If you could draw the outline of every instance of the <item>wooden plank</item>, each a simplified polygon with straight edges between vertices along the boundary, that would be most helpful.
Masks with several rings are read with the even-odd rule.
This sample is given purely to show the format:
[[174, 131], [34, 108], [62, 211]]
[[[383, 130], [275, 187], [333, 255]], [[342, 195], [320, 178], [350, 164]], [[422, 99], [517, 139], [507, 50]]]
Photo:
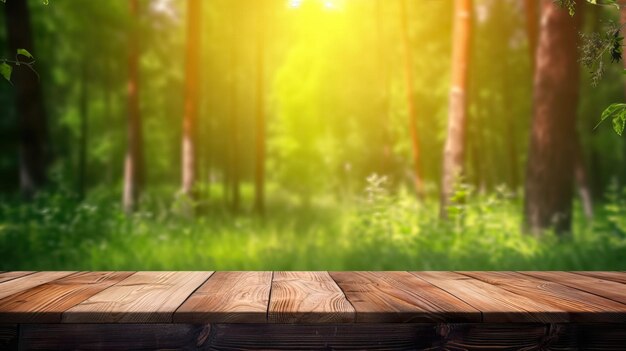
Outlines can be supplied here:
[[23, 276], [0, 283], [0, 299], [4, 298], [39, 285], [44, 284], [69, 275], [76, 272], [62, 271], [57, 271], [55, 272], [39, 272]]
[[268, 321], [275, 323], [332, 323], [353, 322], [355, 318], [355, 311], [340, 289], [327, 272], [275, 272], [272, 283], [272, 287], [268, 312]]
[[10, 296], [0, 300], [0, 323], [60, 323], [62, 312], [76, 305], [97, 293], [130, 276], [133, 272], [79, 272], [51, 282], [43, 284]]
[[571, 273], [578, 274], [588, 276], [596, 278], [601, 279], [617, 282], [626, 284], [626, 272], [607, 271], [603, 272], [597, 271], [577, 271]]
[[203, 283], [208, 279], [212, 272], [137, 272], [124, 280], [97, 294], [63, 313], [62, 318], [63, 323], [160, 323], [171, 322], [174, 311]]
[[471, 322], [481, 322], [481, 312], [437, 287], [407, 272], [330, 272], [331, 276], [342, 290], [356, 311], [356, 322], [378, 323], [389, 322]]
[[204, 349], [208, 343], [208, 338], [211, 326], [205, 325], [175, 324], [28, 324], [21, 326], [20, 339], [20, 349], [25, 350], [158, 350], [166, 349], [175, 350], [189, 350]]
[[351, 323], [349, 324], [233, 324], [213, 325], [210, 340], [210, 346], [212, 350], [419, 350], [430, 349], [434, 339], [438, 339], [435, 326], [431, 324], [405, 324], [395, 323], [379, 324]]
[[35, 273], [34, 271], [12, 271], [8, 272], [4, 272], [0, 273], [0, 283], [1, 283], [21, 277]]
[[216, 272], [197, 290], [193, 293], [175, 313], [173, 319], [175, 323], [261, 323], [266, 322], [272, 279], [272, 272]]
[[526, 272], [518, 272], [520, 273], [544, 280], [554, 282], [597, 295], [611, 300], [626, 304], [626, 285], [612, 281], [566, 272], [557, 272], [530, 271]]
[[441, 324], [436, 327], [438, 333], [441, 337], [432, 346], [432, 350], [534, 350], [546, 350], [546, 344], [549, 344], [547, 337], [549, 325], [545, 324], [523, 323], [505, 323], [501, 324], [479, 323], [473, 323], [469, 324]]
[[497, 286], [520, 295], [525, 296], [535, 301], [566, 310], [569, 314], [572, 321], [579, 323], [626, 323], [626, 305], [576, 289], [556, 283], [532, 277], [515, 272], [463, 272], [463, 274]]
[[570, 323], [568, 324], [559, 324], [551, 325], [549, 334], [550, 342], [545, 344], [545, 349], [557, 350], [626, 350], [626, 324], [601, 324], [597, 323], [589, 324], [580, 324]]
[[78, 349], [85, 350], [167, 349], [254, 350], [499, 350], [623, 350], [626, 343], [626, 326], [622, 324], [603, 324], [577, 325], [509, 323], [505, 324], [473, 323], [464, 324], [400, 323], [371, 324], [365, 323], [336, 324], [223, 324], [205, 325], [171, 324], [34, 324], [21, 326], [20, 348], [30, 350]]
[[496, 286], [453, 272], [411, 272], [416, 276], [444, 290], [482, 312], [483, 322], [491, 322], [495, 323], [506, 322], [524, 323], [533, 322], [562, 322], [570, 320], [567, 312], [560, 308], [538, 302], [526, 297], [511, 292]]

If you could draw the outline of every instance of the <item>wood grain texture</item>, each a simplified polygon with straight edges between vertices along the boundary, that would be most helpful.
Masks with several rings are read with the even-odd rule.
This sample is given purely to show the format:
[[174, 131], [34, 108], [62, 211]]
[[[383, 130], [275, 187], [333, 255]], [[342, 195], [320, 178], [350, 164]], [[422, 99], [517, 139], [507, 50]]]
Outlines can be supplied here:
[[14, 279], [34, 273], [36, 273], [33, 271], [13, 271], [9, 272], [4, 272], [0, 273], [0, 283]]
[[133, 272], [79, 272], [26, 290], [0, 300], [0, 323], [61, 323], [61, 314], [65, 311], [97, 293], [130, 276]]
[[345, 324], [225, 324], [203, 325], [177, 324], [39, 324], [21, 326], [20, 348], [31, 350], [72, 349], [94, 350], [141, 349], [224, 350], [624, 350], [626, 339], [626, 326], [618, 324], [528, 324], [524, 323], [492, 324], [488, 323], [436, 324], [385, 323], [381, 324], [355, 323]]
[[549, 325], [544, 324], [524, 323], [509, 323], [503, 324], [476, 323], [472, 324], [441, 324], [436, 327], [438, 333], [440, 337], [433, 342], [432, 347], [436, 350], [529, 350], [544, 350], [543, 346], [545, 345], [548, 338]]
[[626, 284], [626, 272], [606, 271], [577, 271], [571, 273], [578, 274], [593, 277], [600, 279], [612, 281]]
[[274, 323], [332, 323], [355, 322], [355, 311], [340, 289], [327, 272], [275, 272], [272, 283], [272, 287], [268, 312], [268, 321]]
[[213, 325], [209, 339], [210, 349], [215, 350], [421, 350], [430, 348], [434, 340], [438, 338], [434, 324], [379, 324], [351, 323], [349, 324], [235, 324]]
[[0, 283], [0, 299], [4, 298], [39, 285], [44, 284], [69, 275], [76, 272], [55, 271], [57, 272], [39, 272], [23, 276]]
[[553, 282], [587, 292], [615, 301], [626, 304], [626, 284], [616, 282], [567, 272], [548, 272], [531, 271], [527, 272], [520, 272], [520, 273], [544, 280]]
[[414, 275], [444, 290], [482, 312], [483, 322], [499, 323], [504, 322], [515, 322], [519, 323], [538, 322], [544, 323], [569, 321], [569, 317], [566, 311], [560, 308], [534, 301], [534, 300], [508, 291], [499, 287], [453, 272], [413, 272]]
[[95, 295], [63, 313], [62, 321], [66, 323], [164, 323], [172, 322], [173, 313], [198, 287], [208, 279], [212, 272], [137, 272], [115, 285]]
[[515, 272], [462, 272], [466, 275], [489, 283], [517, 294], [530, 298], [535, 301], [568, 311], [571, 321], [579, 323], [626, 323], [626, 305], [589, 293], [560, 284], [532, 277]]
[[410, 322], [414, 323], [423, 322], [481, 322], [481, 315], [479, 311], [439, 288], [407, 272], [330, 272], [331, 276], [339, 286], [355, 309], [357, 322], [379, 323], [390, 322]]
[[261, 323], [266, 322], [272, 279], [272, 272], [216, 272], [199, 288], [195, 291], [175, 313], [173, 318], [175, 323], [235, 323], [239, 322], [254, 323]]
[[160, 350], [166, 349], [175, 350], [190, 350], [205, 349], [210, 329], [209, 325], [169, 324], [33, 324], [21, 326], [20, 341], [20, 349], [25, 350]]

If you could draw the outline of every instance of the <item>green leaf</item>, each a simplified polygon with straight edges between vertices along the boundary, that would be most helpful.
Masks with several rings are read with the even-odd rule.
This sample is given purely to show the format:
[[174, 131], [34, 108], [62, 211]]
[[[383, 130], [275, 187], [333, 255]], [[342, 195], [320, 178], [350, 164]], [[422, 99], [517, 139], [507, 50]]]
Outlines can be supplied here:
[[613, 119], [613, 127], [616, 133], [620, 136], [622, 136], [626, 122], [626, 117], [624, 114]]
[[20, 55], [33, 59], [34, 59], [33, 55], [28, 51], [26, 49], [20, 48], [21, 49], [17, 49], [17, 54]]
[[11, 77], [13, 69], [13, 67], [8, 64], [4, 62], [0, 64], [0, 74], [5, 79], [10, 82]]
[[620, 136], [623, 134], [626, 123], [626, 104], [622, 103], [616, 103], [612, 104], [604, 110], [601, 116], [601, 121], [593, 128], [595, 129], [604, 121], [609, 118], [612, 118], [612, 122], [614, 131]]
[[46, 5], [48, 5], [49, 1], [47, 0], [43, 0], [43, 4]]

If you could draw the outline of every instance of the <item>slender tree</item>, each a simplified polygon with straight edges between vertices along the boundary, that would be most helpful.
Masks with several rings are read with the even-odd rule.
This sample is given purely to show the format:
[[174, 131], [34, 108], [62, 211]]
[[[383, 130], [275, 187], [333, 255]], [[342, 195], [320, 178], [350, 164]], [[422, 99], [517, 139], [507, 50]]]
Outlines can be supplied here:
[[447, 138], [445, 144], [442, 179], [441, 200], [440, 217], [447, 218], [447, 208], [454, 190], [454, 184], [461, 175], [464, 161], [467, 120], [467, 93], [472, 23], [472, 10], [473, 4], [472, 0], [455, 0], [453, 41], [452, 76], [450, 95]]
[[199, 70], [201, 50], [201, 24], [202, 0], [187, 0], [187, 30], [186, 63], [185, 91], [183, 125], [182, 128], [182, 183], [181, 194], [192, 197], [196, 178], [197, 165], [196, 148], [196, 144], [197, 122], [199, 110], [199, 76], [200, 78]]
[[236, 45], [237, 41], [237, 29], [235, 23], [236, 18], [234, 9], [233, 7], [232, 12], [231, 32], [232, 36], [230, 46], [230, 68], [229, 97], [229, 114], [230, 126], [229, 124], [230, 139], [229, 175], [228, 179], [231, 189], [231, 207], [234, 212], [238, 212], [240, 207], [241, 198], [240, 185], [239, 142], [240, 142], [239, 117], [237, 94], [237, 84], [238, 54]]
[[526, 28], [528, 43], [529, 53], [531, 65], [534, 68], [536, 50], [538, 37], [539, 19], [539, 0], [524, 0], [525, 13], [526, 23]]
[[78, 147], [79, 155], [79, 172], [78, 193], [80, 198], [83, 199], [86, 191], [87, 154], [88, 140], [88, 123], [89, 115], [88, 117], [89, 109], [89, 89], [88, 60], [84, 57], [82, 65], [81, 91], [79, 101], [80, 127], [79, 148]]
[[[18, 66], [13, 73], [12, 80], [15, 87], [16, 110], [18, 115], [19, 145], [19, 171], [20, 189], [23, 196], [29, 199], [47, 183], [47, 167], [49, 163], [49, 141], [47, 125], [47, 119], [44, 106], [41, 85], [35, 72]], [[8, 1], [4, 4], [6, 31], [10, 53], [16, 53], [18, 49], [25, 49], [36, 55], [34, 49], [29, 7], [27, 1]]]
[[[625, 37], [626, 33], [626, 0], [619, 0], [620, 14], [620, 23], [621, 27], [620, 33], [621, 37]], [[622, 167], [622, 179], [626, 179], [626, 167]], [[623, 154], [626, 159], [626, 141], [623, 145]], [[624, 70], [626, 70], [626, 59], [623, 58], [622, 61]], [[624, 101], [626, 101], [626, 82], [624, 85]]]
[[524, 215], [525, 227], [530, 233], [538, 234], [547, 229], [552, 228], [559, 233], [569, 232], [571, 225], [572, 199], [576, 145], [576, 131], [575, 122], [578, 99], [579, 73], [578, 56], [578, 32], [580, 16], [570, 16], [568, 12], [560, 8], [551, 0], [542, 0], [540, 28], [535, 65], [533, 101], [533, 116], [526, 176]]
[[267, 22], [266, 18], [267, 14], [267, 1], [259, 1], [260, 11], [258, 11], [258, 20], [256, 54], [256, 109], [255, 113], [256, 127], [255, 184], [255, 193], [254, 208], [257, 213], [263, 214], [265, 210], [265, 167], [266, 135], [265, 100], [265, 64], [264, 60], [265, 52], [265, 37]]
[[391, 158], [392, 150], [390, 133], [389, 128], [390, 123], [389, 118], [389, 98], [390, 94], [389, 73], [389, 64], [385, 49], [385, 26], [383, 8], [384, 10], [384, 0], [377, 0], [375, 5], [376, 27], [377, 59], [378, 79], [383, 87], [379, 102], [380, 124], [380, 128], [382, 147], [380, 151], [379, 169], [381, 174], [389, 174], [391, 171]]
[[[139, 105], [139, 54], [138, 31], [136, 24], [130, 29], [128, 47], [128, 73], [129, 77], [128, 86], [128, 108], [127, 131], [127, 146], [125, 158], [123, 202], [123, 208], [128, 214], [137, 208], [138, 199], [143, 185], [144, 178], [142, 122]], [[136, 20], [139, 16], [139, 0], [130, 0], [130, 15]]]
[[408, 8], [407, 0], [401, 0], [401, 25], [404, 55], [404, 69], [405, 87], [407, 103], [409, 123], [409, 129], [411, 137], [411, 142], [413, 158], [414, 184], [418, 196], [422, 196], [423, 188], [420, 166], [420, 157], [419, 136], [417, 128], [417, 114], [415, 100], [415, 94], [413, 68], [412, 47], [409, 32], [408, 23], [409, 23], [407, 6]]

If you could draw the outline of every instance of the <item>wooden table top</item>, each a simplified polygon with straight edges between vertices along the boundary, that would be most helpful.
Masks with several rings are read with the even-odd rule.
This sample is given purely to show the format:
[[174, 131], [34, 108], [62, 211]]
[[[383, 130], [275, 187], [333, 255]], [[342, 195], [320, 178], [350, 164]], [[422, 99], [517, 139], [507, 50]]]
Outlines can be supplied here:
[[626, 272], [409, 272], [405, 271], [387, 272], [216, 272], [204, 271], [182, 272], [0, 272], [0, 324], [39, 323], [289, 323], [307, 324], [370, 323], [626, 323]]

